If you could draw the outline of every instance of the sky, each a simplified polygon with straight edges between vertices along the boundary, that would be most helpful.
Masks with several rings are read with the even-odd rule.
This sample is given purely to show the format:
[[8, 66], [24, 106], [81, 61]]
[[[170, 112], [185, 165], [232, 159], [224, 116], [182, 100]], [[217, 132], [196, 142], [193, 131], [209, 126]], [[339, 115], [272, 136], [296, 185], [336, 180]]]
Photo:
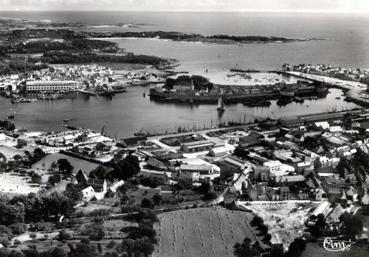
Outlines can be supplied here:
[[290, 12], [360, 12], [369, 13], [369, 0], [0, 0], [0, 10], [18, 10], [22, 11], [33, 10], [110, 10], [133, 11], [253, 11]]

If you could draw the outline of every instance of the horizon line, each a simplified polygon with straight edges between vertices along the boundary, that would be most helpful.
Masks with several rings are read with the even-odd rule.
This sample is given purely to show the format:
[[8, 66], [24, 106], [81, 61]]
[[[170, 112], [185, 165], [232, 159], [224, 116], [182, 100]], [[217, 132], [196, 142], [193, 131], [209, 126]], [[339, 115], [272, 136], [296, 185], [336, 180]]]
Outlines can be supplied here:
[[220, 10], [202, 10], [198, 9], [194, 10], [189, 9], [167, 10], [166, 9], [160, 10], [139, 9], [113, 10], [108, 9], [104, 10], [92, 9], [51, 9], [47, 10], [43, 9], [6, 9], [4, 10], [0, 10], [0, 12], [150, 12], [155, 13], [164, 12], [168, 13], [183, 12], [210, 13], [310, 13], [315, 14], [313, 13], [320, 14], [369, 14], [369, 10], [332, 10], [328, 9], [320, 10], [310, 9], [292, 10], [286, 9], [282, 10], [264, 9], [266, 10], [256, 9]]

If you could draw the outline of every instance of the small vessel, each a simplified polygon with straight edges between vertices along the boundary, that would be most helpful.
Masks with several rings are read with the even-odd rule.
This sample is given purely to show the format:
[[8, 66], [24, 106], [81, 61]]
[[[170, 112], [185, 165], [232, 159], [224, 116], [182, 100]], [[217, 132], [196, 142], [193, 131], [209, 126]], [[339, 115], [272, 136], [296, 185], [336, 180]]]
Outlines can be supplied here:
[[298, 96], [294, 97], [294, 101], [298, 103], [303, 103], [304, 101], [304, 99], [300, 97], [296, 97]]
[[66, 123], [72, 120], [68, 118], [69, 119], [65, 119], [64, 118], [63, 123]]
[[15, 118], [14, 114], [12, 114], [8, 116], [8, 119], [14, 119]]
[[71, 130], [77, 130], [80, 128], [77, 127], [65, 124], [63, 126], [68, 129]]
[[144, 99], [146, 95], [144, 91], [143, 95]]
[[295, 90], [293, 88], [285, 87], [286, 88], [282, 88], [280, 91], [280, 95], [283, 97], [294, 97], [295, 95]]
[[217, 109], [218, 113], [221, 113], [225, 111], [224, 103], [222, 99], [223, 98], [219, 98], [218, 100], [218, 104]]
[[244, 101], [243, 104], [249, 107], [269, 107], [271, 104], [272, 103], [268, 100], [262, 100], [254, 101], [250, 100], [248, 101]]

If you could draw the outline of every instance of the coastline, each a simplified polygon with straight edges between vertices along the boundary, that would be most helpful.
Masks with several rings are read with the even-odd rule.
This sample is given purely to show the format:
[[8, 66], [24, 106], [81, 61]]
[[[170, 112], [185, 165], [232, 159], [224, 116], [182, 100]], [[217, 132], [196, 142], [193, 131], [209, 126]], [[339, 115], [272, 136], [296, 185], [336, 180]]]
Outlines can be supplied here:
[[280, 43], [306, 42], [320, 40], [325, 40], [320, 38], [291, 38], [271, 36], [244, 36], [222, 35], [213, 35], [209, 36], [198, 34], [189, 34], [178, 32], [154, 31], [130, 32], [90, 32], [84, 31], [83, 34], [87, 37], [97, 39], [112, 38], [119, 39], [123, 38], [132, 39], [146, 39], [167, 40], [177, 42], [191, 42], [198, 43], [221, 44], [257, 44]]

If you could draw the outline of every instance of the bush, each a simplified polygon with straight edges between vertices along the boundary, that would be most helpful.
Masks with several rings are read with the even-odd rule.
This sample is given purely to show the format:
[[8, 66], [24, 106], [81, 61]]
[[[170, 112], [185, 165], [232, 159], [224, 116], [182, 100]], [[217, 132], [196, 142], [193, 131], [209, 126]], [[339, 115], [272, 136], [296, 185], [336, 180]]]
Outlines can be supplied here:
[[109, 209], [101, 208], [103, 209], [98, 209], [94, 210], [89, 213], [88, 212], [88, 216], [93, 217], [103, 216], [107, 216], [111, 214], [111, 210]]
[[124, 205], [126, 206], [122, 206], [121, 209], [121, 213], [126, 213], [137, 212], [141, 211], [141, 207], [137, 205], [130, 206]]
[[254, 217], [250, 223], [251, 226], [256, 227], [256, 226], [258, 227], [264, 223], [263, 219], [262, 218], [258, 216], [254, 216]]
[[137, 213], [130, 213], [123, 217], [123, 221], [124, 220], [132, 222], [136, 222], [139, 223], [145, 220], [145, 221], [149, 221], [152, 223], [158, 222], [159, 221], [156, 215], [153, 211], [148, 209], [143, 209], [145, 210], [141, 210]]
[[109, 242], [106, 247], [110, 249], [113, 249], [116, 245], [115, 241], [113, 240]]
[[153, 196], [153, 200], [155, 205], [159, 205], [162, 201], [162, 196], [158, 194], [156, 194]]
[[71, 238], [71, 235], [66, 232], [65, 230], [61, 230], [59, 233], [58, 237], [56, 238], [60, 241], [64, 241], [67, 240]]
[[146, 208], [153, 209], [154, 208], [154, 204], [152, 200], [145, 198], [144, 199], [143, 198], [141, 202], [141, 206], [142, 208]]
[[12, 231], [13, 234], [18, 235], [24, 233], [27, 229], [27, 225], [23, 223], [15, 223], [9, 226], [9, 227]]

